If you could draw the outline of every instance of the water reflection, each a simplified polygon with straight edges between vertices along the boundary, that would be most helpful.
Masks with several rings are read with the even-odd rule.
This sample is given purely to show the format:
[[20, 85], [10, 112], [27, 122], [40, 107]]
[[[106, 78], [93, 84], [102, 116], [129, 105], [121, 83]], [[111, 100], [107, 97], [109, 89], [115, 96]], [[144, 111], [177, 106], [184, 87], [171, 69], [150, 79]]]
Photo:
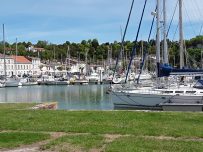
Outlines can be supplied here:
[[108, 86], [104, 85], [86, 85], [78, 86], [80, 85], [75, 85], [73, 86], [33, 86], [13, 88], [0, 88], [0, 102], [43, 102], [58, 101], [58, 105], [59, 109], [66, 109], [83, 110], [81, 109], [88, 110], [109, 110], [113, 109], [113, 105], [111, 101], [110, 96], [106, 94], [106, 91]]

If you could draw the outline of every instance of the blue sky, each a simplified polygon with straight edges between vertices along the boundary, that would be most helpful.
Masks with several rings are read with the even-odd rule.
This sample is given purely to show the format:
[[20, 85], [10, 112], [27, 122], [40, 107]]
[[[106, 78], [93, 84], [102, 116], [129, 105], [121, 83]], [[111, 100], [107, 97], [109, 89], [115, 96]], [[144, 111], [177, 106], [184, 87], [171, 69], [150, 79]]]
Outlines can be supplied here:
[[[115, 40], [120, 41], [120, 26], [124, 29], [132, 0], [54, 0], [1, 0], [0, 15], [0, 23], [5, 24], [6, 30], [6, 40], [10, 42], [14, 42], [16, 37], [21, 41], [30, 41], [35, 44], [39, 40], [46, 40], [52, 43], [64, 43], [65, 41], [80, 42], [84, 39], [86, 40], [96, 38], [101, 42], [112, 42]], [[184, 18], [184, 37], [187, 39], [199, 34], [199, 32], [203, 23], [203, 9], [202, 0], [183, 0], [184, 2], [183, 8]], [[127, 40], [135, 40], [139, 20], [144, 2], [144, 0], [135, 0], [135, 3], [132, 17], [126, 37]], [[148, 2], [143, 22], [139, 39], [147, 39], [152, 18], [151, 13], [155, 7], [156, 0], [148, 0]], [[168, 20], [170, 20], [174, 8], [176, 4], [176, 0], [167, 0], [167, 11]], [[173, 39], [178, 19], [178, 15], [177, 13], [171, 30], [168, 38]], [[174, 37], [178, 40], [178, 32]], [[2, 29], [0, 33], [2, 36]], [[155, 35], [153, 32], [153, 39]]]

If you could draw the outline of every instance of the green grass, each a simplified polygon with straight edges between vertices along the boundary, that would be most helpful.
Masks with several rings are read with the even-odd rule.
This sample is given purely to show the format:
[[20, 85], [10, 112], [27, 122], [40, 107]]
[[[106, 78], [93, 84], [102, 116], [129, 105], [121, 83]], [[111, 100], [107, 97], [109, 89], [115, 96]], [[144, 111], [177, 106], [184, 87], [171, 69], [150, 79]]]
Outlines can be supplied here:
[[142, 151], [149, 152], [153, 151], [154, 152], [201, 152], [203, 149], [203, 142], [193, 141], [185, 141], [169, 140], [151, 139], [144, 138], [138, 137], [134, 137], [130, 136], [132, 137], [123, 137], [114, 141], [106, 146], [105, 152], [131, 152]]
[[[104, 138], [100, 135], [85, 134], [83, 135], [72, 135], [64, 136], [53, 141], [41, 147], [41, 149], [45, 150], [50, 149], [55, 150], [56, 147], [59, 151], [64, 151], [63, 149], [63, 145], [70, 144], [74, 147], [74, 146], [79, 148], [80, 149], [84, 151], [89, 151], [91, 149], [96, 148], [100, 148], [103, 144], [103, 142]], [[60, 147], [57, 147], [58, 146]]]
[[[11, 130], [15, 131], [32, 132], [40, 133], [41, 132], [54, 132], [89, 133], [86, 135], [81, 135], [65, 136], [55, 140], [42, 147], [42, 148], [47, 149], [55, 147], [68, 143], [77, 147], [81, 148], [85, 151], [95, 147], [97, 148], [104, 144], [104, 134], [113, 134], [130, 135], [130, 137], [123, 138], [123, 137], [107, 145], [106, 151], [148, 151], [152, 150], [157, 151], [193, 151], [198, 151], [202, 148], [202, 142], [189, 141], [161, 140], [155, 140], [137, 137], [138, 136], [163, 136], [187, 138], [203, 138], [203, 113], [177, 112], [147, 112], [125, 111], [77, 111], [53, 110], [55, 111], [47, 110], [30, 110], [27, 108], [34, 105], [32, 104], [0, 104], [0, 131]], [[13, 145], [27, 144], [28, 142], [21, 143], [21, 139], [16, 138], [13, 142]], [[26, 140], [30, 140], [29, 136]], [[10, 145], [8, 139], [8, 146]], [[187, 149], [187, 145], [189, 145], [188, 150]]]
[[49, 138], [51, 136], [48, 134], [36, 133], [20, 132], [1, 132], [0, 135], [0, 149], [5, 148], [12, 148], [17, 147], [21, 145], [31, 144], [36, 142], [44, 140]]
[[26, 109], [31, 107], [37, 104], [33, 103], [0, 103], [0, 110], [7, 110], [22, 109]]
[[0, 110], [0, 130], [12, 130], [35, 131], [58, 131], [62, 132], [93, 133], [97, 133], [102, 134], [106, 133], [117, 134], [127, 134], [142, 135], [161, 136], [159, 135], [178, 137], [182, 136], [191, 137], [203, 137], [203, 113], [188, 113], [152, 112], [143, 112], [121, 111], [50, 111], [43, 110], [45, 111], [36, 110], [38, 111], [30, 110]]

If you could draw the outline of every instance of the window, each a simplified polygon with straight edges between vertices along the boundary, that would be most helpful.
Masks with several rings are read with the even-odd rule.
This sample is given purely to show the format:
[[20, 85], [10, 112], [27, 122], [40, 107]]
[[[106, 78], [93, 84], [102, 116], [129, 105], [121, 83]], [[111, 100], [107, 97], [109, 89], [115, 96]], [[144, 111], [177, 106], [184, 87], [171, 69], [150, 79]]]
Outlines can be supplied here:
[[162, 93], [168, 93], [166, 94], [173, 93], [173, 91], [172, 91], [165, 91]]
[[196, 93], [196, 91], [186, 91], [187, 94], [192, 94]]
[[184, 93], [184, 91], [175, 91], [175, 93]]

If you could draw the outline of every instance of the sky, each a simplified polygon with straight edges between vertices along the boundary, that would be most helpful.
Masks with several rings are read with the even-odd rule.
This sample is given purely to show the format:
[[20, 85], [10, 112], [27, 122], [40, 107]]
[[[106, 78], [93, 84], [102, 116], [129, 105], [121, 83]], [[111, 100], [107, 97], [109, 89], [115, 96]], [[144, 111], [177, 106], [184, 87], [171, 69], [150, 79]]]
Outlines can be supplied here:
[[[55, 43], [59, 44], [67, 41], [79, 43], [83, 40], [93, 39], [96, 38], [101, 43], [119, 41], [121, 41], [121, 28], [123, 32], [126, 23], [132, 0], [1, 0], [0, 9], [0, 24], [5, 24], [6, 41], [13, 43], [17, 37], [19, 41], [23, 41], [35, 43], [39, 40], [45, 40], [51, 43]], [[185, 39], [190, 39], [190, 38], [200, 34], [201, 27], [203, 24], [203, 9], [202, 0], [183, 0], [183, 5], [184, 35]], [[144, 0], [135, 0], [134, 6], [129, 26], [126, 36], [126, 40], [135, 40], [136, 35], [141, 14], [144, 4]], [[155, 10], [156, 0], [148, 0], [144, 17], [140, 32], [139, 39], [147, 40], [152, 19], [151, 12]], [[178, 8], [169, 34], [169, 39], [174, 40], [178, 40], [178, 31], [175, 33], [178, 21]], [[168, 25], [170, 21], [177, 2], [177, 0], [167, 0], [167, 11]], [[153, 30], [152, 38], [155, 38], [155, 30]], [[2, 30], [0, 30], [0, 34], [2, 35]]]

